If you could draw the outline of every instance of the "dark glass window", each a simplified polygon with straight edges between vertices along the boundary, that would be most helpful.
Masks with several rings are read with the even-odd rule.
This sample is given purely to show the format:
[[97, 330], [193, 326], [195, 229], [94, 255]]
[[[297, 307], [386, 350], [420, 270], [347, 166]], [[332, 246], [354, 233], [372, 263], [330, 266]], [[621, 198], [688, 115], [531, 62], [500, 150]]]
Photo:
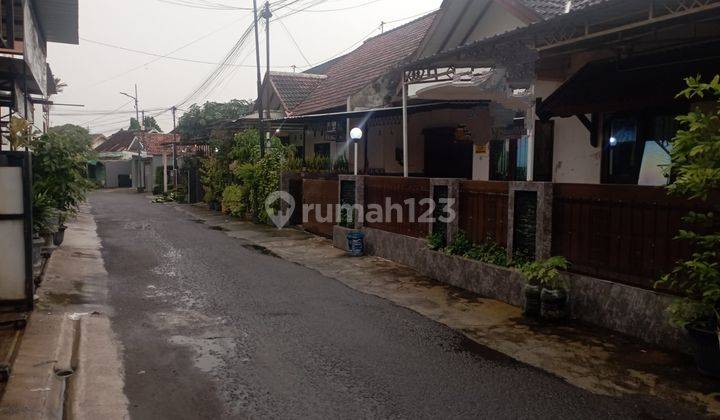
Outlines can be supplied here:
[[321, 156], [330, 157], [330, 143], [317, 143], [315, 144], [314, 145], [314, 154], [317, 156]]

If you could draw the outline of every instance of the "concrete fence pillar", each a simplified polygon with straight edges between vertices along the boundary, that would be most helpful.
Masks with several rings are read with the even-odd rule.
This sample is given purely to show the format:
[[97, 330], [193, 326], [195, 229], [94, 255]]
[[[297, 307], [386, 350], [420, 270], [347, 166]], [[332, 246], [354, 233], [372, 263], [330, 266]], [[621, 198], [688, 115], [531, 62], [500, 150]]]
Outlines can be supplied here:
[[534, 259], [545, 259], [550, 257], [552, 252], [552, 232], [553, 184], [542, 182], [510, 182], [509, 187], [507, 248], [509, 257], [518, 256]]
[[360, 229], [364, 227], [364, 218], [359, 216], [359, 211], [365, 208], [365, 182], [366, 176], [362, 175], [339, 175], [338, 192], [339, 201], [337, 202], [341, 205], [349, 205], [354, 206], [359, 210], [355, 212], [353, 221], [355, 229]]
[[[436, 207], [433, 215], [435, 222], [430, 224], [429, 230], [429, 234], [433, 234], [435, 230], [442, 226], [445, 230], [446, 240], [448, 244], [454, 241], [459, 231], [459, 218], [463, 216], [459, 212], [459, 208], [460, 180], [448, 178], [430, 178], [430, 198]], [[442, 216], [448, 217], [449, 221], [443, 224], [438, 218]]]

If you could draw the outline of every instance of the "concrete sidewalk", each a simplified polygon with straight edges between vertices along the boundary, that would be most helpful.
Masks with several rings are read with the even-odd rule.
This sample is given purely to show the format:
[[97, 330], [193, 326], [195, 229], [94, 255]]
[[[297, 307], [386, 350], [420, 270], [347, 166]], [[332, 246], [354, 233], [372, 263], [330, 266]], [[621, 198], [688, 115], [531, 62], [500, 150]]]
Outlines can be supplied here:
[[39, 300], [26, 328], [5, 393], [0, 403], [0, 417], [23, 419], [72, 418], [82, 419], [115, 418], [128, 418], [127, 399], [123, 393], [123, 376], [118, 344], [111, 332], [107, 303], [107, 274], [104, 267], [94, 220], [87, 206], [83, 206], [75, 220], [69, 224], [63, 245], [54, 252], [49, 262], [42, 285], [38, 292]]
[[169, 204], [198, 223], [205, 223], [212, 229], [225, 231], [227, 235], [238, 239], [238, 245], [285, 259], [315, 270], [354, 289], [389, 300], [461, 332], [472, 341], [557, 376], [578, 387], [599, 394], [625, 398], [658, 398], [692, 408], [702, 413], [720, 416], [720, 382], [700, 377], [693, 367], [692, 360], [677, 354], [672, 354], [618, 334], [583, 325], [547, 325], [524, 320], [520, 309], [497, 301], [482, 298], [465, 291], [442, 284], [421, 276], [410, 268], [376, 257], [349, 258], [344, 252], [333, 247], [330, 240], [292, 229], [279, 230], [236, 220], [198, 206]]

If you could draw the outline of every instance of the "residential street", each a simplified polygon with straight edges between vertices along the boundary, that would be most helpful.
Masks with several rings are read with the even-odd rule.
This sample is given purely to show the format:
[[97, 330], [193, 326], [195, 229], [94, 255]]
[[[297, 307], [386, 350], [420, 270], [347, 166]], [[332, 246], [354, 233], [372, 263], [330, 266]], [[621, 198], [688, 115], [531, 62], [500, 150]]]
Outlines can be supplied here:
[[103, 247], [102, 253], [109, 276], [109, 304], [113, 308], [112, 327], [122, 346], [125, 369], [125, 390], [133, 418], [206, 418], [229, 417], [280, 418], [337, 417], [508, 418], [671, 417], [685, 414], [655, 401], [617, 399], [589, 394], [535, 368], [528, 367], [473, 343], [448, 328], [377, 297], [366, 295], [303, 267], [257, 251], [238, 240], [211, 229], [170, 206], [152, 204], [146, 196], [117, 190], [95, 192], [89, 197]]

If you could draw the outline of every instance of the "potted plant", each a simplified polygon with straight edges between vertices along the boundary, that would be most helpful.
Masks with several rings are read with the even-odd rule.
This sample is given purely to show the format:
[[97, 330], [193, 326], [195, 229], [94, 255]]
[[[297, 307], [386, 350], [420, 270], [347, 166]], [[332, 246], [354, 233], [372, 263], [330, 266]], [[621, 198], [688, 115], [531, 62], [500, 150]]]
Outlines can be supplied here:
[[560, 277], [559, 269], [567, 269], [569, 265], [568, 261], [562, 256], [556, 256], [545, 260], [528, 263], [523, 265], [519, 268], [526, 280], [525, 293], [526, 298], [524, 310], [524, 314], [529, 317], [540, 317], [546, 320], [560, 320], [568, 317], [568, 297], [567, 286]]
[[688, 100], [716, 101], [716, 107], [693, 107], [688, 114], [677, 117], [681, 127], [670, 143], [671, 165], [666, 169], [671, 182], [667, 187], [670, 194], [696, 201], [698, 207], [704, 208], [701, 212], [691, 212], [683, 219], [687, 227], [679, 232], [676, 238], [692, 246], [692, 254], [678, 263], [671, 273], [665, 276], [656, 284], [685, 296], [672, 303], [668, 309], [670, 323], [685, 328], [694, 345], [696, 362], [699, 372], [720, 378], [720, 344], [718, 338], [718, 313], [720, 309], [720, 220], [720, 151], [718, 144], [720, 132], [720, 76], [716, 76], [710, 83], [703, 82], [699, 77], [686, 79], [687, 88], [678, 95]]
[[59, 247], [64, 241], [64, 235], [67, 228], [65, 224], [68, 218], [69, 214], [73, 213], [66, 211], [67, 212], [60, 211], [58, 214], [58, 223], [57, 230], [53, 234], [53, 244]]
[[53, 203], [46, 193], [37, 190], [33, 195], [32, 205], [33, 219], [32, 217], [33, 229], [33, 263], [37, 264], [41, 257], [42, 247], [51, 245], [52, 236], [56, 229], [57, 213], [53, 207]]

